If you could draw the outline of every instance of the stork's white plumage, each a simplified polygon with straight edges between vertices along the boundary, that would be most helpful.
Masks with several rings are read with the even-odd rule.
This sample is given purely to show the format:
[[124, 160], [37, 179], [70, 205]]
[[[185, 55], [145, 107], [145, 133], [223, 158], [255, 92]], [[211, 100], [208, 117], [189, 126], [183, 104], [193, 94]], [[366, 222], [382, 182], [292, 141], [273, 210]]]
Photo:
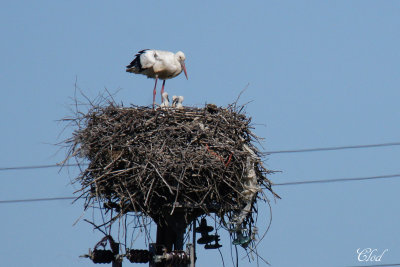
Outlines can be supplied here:
[[174, 53], [167, 51], [149, 49], [145, 49], [138, 52], [133, 60], [127, 67], [126, 71], [137, 74], [141, 74], [145, 75], [149, 78], [155, 78], [155, 84], [153, 92], [153, 108], [155, 104], [156, 88], [158, 79], [162, 79], [163, 81], [161, 92], [161, 96], [164, 92], [165, 80], [173, 78], [179, 75], [183, 70], [187, 80], [188, 78], [187, 73], [185, 65], [185, 57], [184, 53], [180, 51], [176, 53]]

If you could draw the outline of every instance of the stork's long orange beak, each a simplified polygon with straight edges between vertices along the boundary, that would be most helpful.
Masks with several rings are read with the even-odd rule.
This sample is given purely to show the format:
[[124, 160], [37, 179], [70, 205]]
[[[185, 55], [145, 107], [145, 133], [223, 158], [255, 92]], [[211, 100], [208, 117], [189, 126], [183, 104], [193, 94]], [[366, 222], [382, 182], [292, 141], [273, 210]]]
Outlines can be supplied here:
[[188, 81], [187, 69], [186, 71], [185, 63], [183, 61], [181, 64], [185, 75]]

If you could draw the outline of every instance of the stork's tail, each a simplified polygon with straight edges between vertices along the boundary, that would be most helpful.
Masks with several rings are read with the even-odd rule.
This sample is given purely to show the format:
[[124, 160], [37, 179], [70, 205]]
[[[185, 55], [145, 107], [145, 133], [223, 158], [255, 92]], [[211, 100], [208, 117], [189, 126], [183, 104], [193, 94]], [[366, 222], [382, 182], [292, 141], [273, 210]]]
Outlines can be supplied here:
[[140, 60], [140, 56], [148, 50], [150, 49], [146, 49], [139, 51], [135, 56], [135, 57], [132, 62], [128, 65], [125, 67], [127, 68], [126, 70], [127, 72], [138, 73], [142, 72], [144, 70], [142, 67], [141, 61]]

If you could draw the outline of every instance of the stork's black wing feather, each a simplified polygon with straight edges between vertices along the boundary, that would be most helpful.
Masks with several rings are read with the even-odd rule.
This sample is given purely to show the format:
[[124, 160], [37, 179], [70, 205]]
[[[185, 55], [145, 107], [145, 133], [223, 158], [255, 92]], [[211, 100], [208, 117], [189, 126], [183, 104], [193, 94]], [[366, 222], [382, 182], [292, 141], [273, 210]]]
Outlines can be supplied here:
[[140, 72], [144, 70], [140, 61], [140, 56], [148, 50], [150, 49], [146, 49], [139, 51], [135, 56], [135, 57], [132, 62], [128, 65], [125, 67], [128, 69], [135, 68]]

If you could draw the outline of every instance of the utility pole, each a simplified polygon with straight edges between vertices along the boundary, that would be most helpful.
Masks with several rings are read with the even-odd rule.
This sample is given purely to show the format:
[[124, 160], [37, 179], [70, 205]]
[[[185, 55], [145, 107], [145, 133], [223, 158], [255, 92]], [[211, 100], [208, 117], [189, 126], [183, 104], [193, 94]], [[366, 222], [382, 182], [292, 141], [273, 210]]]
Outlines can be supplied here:
[[[162, 255], [160, 254], [168, 255], [172, 258], [177, 257], [175, 253], [183, 253], [184, 237], [185, 232], [187, 225], [185, 218], [185, 209], [176, 209], [173, 215], [166, 215], [166, 222], [159, 222], [157, 225], [157, 230], [156, 243], [153, 248], [149, 250], [154, 250], [155, 255]], [[165, 260], [158, 262], [150, 262], [149, 267], [167, 267], [171, 266], [176, 267], [194, 267], [194, 260], [190, 259], [188, 264], [180, 264], [176, 265], [169, 263]], [[193, 258], [192, 253], [194, 253], [193, 244], [186, 253], [186, 255], [190, 254], [190, 258]]]
[[[113, 242], [110, 241], [110, 246], [112, 251], [114, 255], [118, 255], [119, 253], [119, 243]], [[122, 260], [117, 258], [112, 261], [112, 267], [122, 267]]]

